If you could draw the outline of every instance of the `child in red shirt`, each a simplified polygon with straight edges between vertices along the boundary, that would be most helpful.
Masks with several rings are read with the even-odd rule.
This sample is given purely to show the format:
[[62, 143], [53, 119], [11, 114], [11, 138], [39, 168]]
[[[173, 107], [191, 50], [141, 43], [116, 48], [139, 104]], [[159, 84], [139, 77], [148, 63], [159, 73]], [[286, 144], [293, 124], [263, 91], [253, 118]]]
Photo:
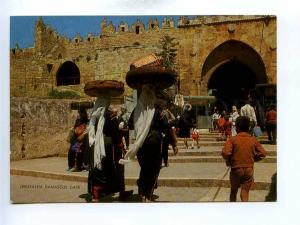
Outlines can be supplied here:
[[224, 117], [225, 121], [223, 126], [224, 130], [224, 133], [226, 137], [226, 139], [230, 138], [231, 136], [232, 121], [231, 123], [229, 120], [229, 116], [226, 116]]
[[218, 127], [220, 135], [218, 139], [220, 141], [224, 140], [224, 136], [225, 132], [224, 127], [225, 121], [225, 117], [224, 119], [225, 114], [223, 112], [218, 120]]

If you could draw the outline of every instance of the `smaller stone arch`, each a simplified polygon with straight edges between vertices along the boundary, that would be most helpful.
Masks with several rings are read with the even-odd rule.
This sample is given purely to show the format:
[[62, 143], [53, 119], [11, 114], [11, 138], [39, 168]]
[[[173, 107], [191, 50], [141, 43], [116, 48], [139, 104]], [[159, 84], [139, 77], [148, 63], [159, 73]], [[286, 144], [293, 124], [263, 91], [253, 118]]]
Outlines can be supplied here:
[[75, 85], [80, 84], [80, 73], [79, 69], [76, 64], [70, 61], [66, 61], [59, 67], [57, 72], [56, 75], [56, 82], [57, 86]]

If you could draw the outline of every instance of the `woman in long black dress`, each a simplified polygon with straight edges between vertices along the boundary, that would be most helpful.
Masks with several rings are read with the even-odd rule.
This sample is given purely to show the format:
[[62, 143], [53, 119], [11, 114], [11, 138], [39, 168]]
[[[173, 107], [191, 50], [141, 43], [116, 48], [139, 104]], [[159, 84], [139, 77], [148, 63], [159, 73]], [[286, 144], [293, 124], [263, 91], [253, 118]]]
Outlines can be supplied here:
[[168, 130], [168, 122], [165, 116], [163, 116], [161, 107], [155, 102], [157, 101], [153, 87], [146, 85], [143, 88], [136, 107], [133, 112], [129, 121], [130, 128], [135, 130], [136, 134], [136, 140], [134, 144], [129, 145], [129, 150], [124, 157], [125, 160], [121, 160], [121, 163], [127, 160], [133, 159], [136, 154], [141, 170], [137, 182], [139, 194], [144, 202], [153, 201], [153, 192], [157, 185], [157, 179], [160, 171], [162, 159], [161, 150], [162, 152], [162, 133], [166, 133]]
[[190, 104], [186, 104], [188, 105], [185, 105], [183, 113], [180, 118], [179, 123], [179, 137], [185, 138], [184, 139], [184, 143], [186, 147], [187, 148], [188, 148], [188, 144], [187, 139], [190, 138], [190, 133], [192, 126], [193, 128], [191, 113], [192, 106]]
[[162, 109], [158, 106], [157, 97], [158, 91], [169, 87], [176, 82], [176, 73], [170, 69], [166, 69], [162, 64], [162, 60], [151, 54], [136, 61], [130, 65], [130, 70], [126, 75], [126, 83], [132, 88], [137, 89], [140, 93], [137, 103], [132, 116], [133, 120], [135, 136], [135, 142], [129, 145], [129, 149], [125, 155], [123, 160], [120, 160], [120, 163], [130, 162], [136, 155], [141, 168], [139, 178], [137, 182], [139, 193], [143, 201], [153, 201], [153, 191], [156, 186], [161, 165], [162, 133], [168, 132], [168, 123], [166, 118], [162, 114]]
[[[102, 196], [117, 192], [119, 192], [119, 196], [120, 200], [124, 200], [131, 195], [134, 191], [125, 191], [124, 172], [124, 165], [118, 164], [119, 160], [123, 157], [123, 151], [124, 147], [119, 131], [118, 126], [118, 122], [116, 114], [108, 108], [108, 103], [106, 103], [103, 116], [104, 122], [102, 130], [103, 137], [105, 154], [104, 156], [100, 156], [100, 162], [95, 160], [95, 156], [97, 157], [97, 153], [95, 154], [95, 144], [92, 148], [94, 152], [93, 153], [91, 159], [92, 168], [89, 173], [88, 184], [88, 189], [92, 196], [94, 201], [99, 201]], [[96, 129], [95, 133], [97, 132], [99, 120], [100, 118], [96, 118], [92, 115], [91, 119], [91, 123], [97, 124], [97, 126], [91, 125], [90, 129]]]
[[154, 190], [157, 186], [157, 180], [160, 171], [162, 159], [161, 150], [162, 152], [162, 133], [166, 133], [168, 130], [168, 123], [166, 117], [162, 116], [162, 111], [160, 107], [156, 105], [155, 112], [151, 124], [149, 132], [141, 148], [137, 153], [137, 157], [139, 164], [141, 168], [139, 178], [137, 181], [139, 195], [142, 197], [143, 201], [153, 201], [153, 194]]
[[124, 147], [119, 132], [117, 114], [109, 109], [111, 97], [123, 95], [124, 89], [124, 85], [122, 82], [111, 80], [95, 80], [87, 83], [84, 89], [85, 93], [93, 97], [98, 97], [95, 103], [91, 114], [88, 132], [91, 159], [90, 161], [91, 167], [88, 178], [88, 191], [92, 196], [94, 201], [99, 201], [101, 196], [112, 193], [119, 192], [119, 196], [120, 200], [123, 200], [131, 195], [133, 191], [125, 192], [124, 171], [124, 166], [117, 163], [122, 157]]

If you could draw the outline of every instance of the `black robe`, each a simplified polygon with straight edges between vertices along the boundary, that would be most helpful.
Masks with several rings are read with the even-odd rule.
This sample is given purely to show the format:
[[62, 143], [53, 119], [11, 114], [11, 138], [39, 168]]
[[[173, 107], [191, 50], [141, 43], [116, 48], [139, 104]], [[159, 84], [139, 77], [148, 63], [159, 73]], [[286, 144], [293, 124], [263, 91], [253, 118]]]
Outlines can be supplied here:
[[162, 109], [156, 108], [149, 132], [142, 146], [137, 153], [137, 157], [139, 164], [141, 168], [139, 176], [137, 183], [140, 194], [147, 197], [152, 197], [153, 192], [157, 185], [157, 180], [160, 170], [162, 157], [161, 159], [162, 143], [162, 133], [166, 133], [168, 130], [168, 122], [166, 118], [161, 116]]
[[88, 185], [88, 190], [90, 194], [91, 192], [92, 185], [100, 185], [103, 189], [103, 194], [108, 194], [117, 192], [121, 192], [125, 190], [124, 175], [124, 166], [118, 163], [122, 156], [122, 142], [118, 126], [118, 121], [116, 117], [113, 117], [112, 112], [108, 110], [106, 110], [104, 115], [105, 119], [103, 130], [104, 139], [105, 151], [106, 156], [102, 159], [102, 171], [97, 168], [93, 168], [93, 151], [91, 151], [90, 162], [93, 169], [89, 172]]

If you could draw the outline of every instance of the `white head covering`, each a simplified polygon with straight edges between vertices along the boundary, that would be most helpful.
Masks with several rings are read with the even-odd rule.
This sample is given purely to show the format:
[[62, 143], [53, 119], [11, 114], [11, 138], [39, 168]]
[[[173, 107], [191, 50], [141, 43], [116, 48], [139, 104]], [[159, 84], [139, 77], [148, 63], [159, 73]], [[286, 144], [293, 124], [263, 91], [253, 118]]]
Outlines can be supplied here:
[[119, 163], [123, 164], [131, 161], [135, 157], [137, 152], [143, 144], [149, 132], [152, 120], [154, 115], [155, 109], [155, 105], [156, 99], [155, 92], [154, 88], [148, 85], [143, 85], [142, 87], [142, 91], [137, 102], [137, 104], [134, 111], [134, 130], [136, 135], [136, 139], [134, 143], [130, 145], [129, 144], [129, 149], [125, 155], [124, 158], [119, 161]]
[[[91, 147], [94, 143], [95, 144], [94, 149], [94, 167], [97, 167], [98, 169], [102, 169], [102, 165], [101, 162], [105, 155], [104, 139], [103, 132], [103, 128], [105, 120], [104, 115], [105, 110], [106, 106], [109, 101], [107, 98], [97, 98], [94, 107], [92, 111], [90, 120], [89, 125], [89, 144]], [[96, 133], [95, 132], [95, 126], [98, 119], [98, 123]]]

